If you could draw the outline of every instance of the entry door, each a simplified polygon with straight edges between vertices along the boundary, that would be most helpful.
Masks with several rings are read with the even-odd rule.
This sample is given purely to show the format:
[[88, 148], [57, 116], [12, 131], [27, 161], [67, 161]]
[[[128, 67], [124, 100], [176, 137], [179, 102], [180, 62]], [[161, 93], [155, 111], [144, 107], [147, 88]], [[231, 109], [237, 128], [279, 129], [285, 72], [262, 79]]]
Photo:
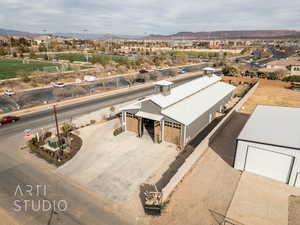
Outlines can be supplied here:
[[262, 149], [255, 147], [249, 146], [247, 152], [245, 167], [245, 170], [250, 172], [277, 180], [288, 184], [291, 171], [293, 165], [294, 157], [287, 155], [267, 150]]

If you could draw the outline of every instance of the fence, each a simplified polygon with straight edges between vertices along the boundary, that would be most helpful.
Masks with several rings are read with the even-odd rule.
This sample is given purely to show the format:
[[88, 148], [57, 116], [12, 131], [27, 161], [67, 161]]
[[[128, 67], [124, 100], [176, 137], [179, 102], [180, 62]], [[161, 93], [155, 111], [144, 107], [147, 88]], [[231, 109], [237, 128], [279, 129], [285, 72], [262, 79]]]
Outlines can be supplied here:
[[182, 166], [178, 169], [177, 173], [173, 176], [169, 182], [162, 190], [163, 198], [163, 202], [166, 201], [174, 190], [184, 177], [190, 170], [197, 161], [198, 161], [208, 148], [211, 141], [215, 138], [217, 134], [221, 132], [224, 127], [225, 127], [232, 117], [235, 111], [239, 109], [249, 98], [254, 93], [257, 88], [259, 84], [259, 82], [257, 82], [247, 93], [227, 114], [211, 132], [202, 141], [196, 148], [193, 152], [185, 161]]

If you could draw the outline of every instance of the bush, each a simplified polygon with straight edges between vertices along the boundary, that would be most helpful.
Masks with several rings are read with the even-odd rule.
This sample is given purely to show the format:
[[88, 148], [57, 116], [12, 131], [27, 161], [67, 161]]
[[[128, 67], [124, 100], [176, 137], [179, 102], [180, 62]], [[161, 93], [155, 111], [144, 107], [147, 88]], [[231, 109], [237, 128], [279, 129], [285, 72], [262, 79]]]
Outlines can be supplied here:
[[113, 131], [113, 135], [116, 136], [122, 133], [122, 128], [120, 127], [118, 128]]
[[74, 130], [74, 128], [73, 124], [68, 123], [64, 123], [62, 127], [61, 128], [61, 132], [62, 130], [63, 134], [68, 134]]
[[222, 71], [222, 73], [226, 76], [236, 76], [238, 75], [238, 71], [237, 68], [236, 68], [232, 66], [225, 66]]
[[300, 76], [294, 76], [296, 75], [292, 76], [288, 76], [282, 79], [282, 81], [291, 82], [300, 82]]

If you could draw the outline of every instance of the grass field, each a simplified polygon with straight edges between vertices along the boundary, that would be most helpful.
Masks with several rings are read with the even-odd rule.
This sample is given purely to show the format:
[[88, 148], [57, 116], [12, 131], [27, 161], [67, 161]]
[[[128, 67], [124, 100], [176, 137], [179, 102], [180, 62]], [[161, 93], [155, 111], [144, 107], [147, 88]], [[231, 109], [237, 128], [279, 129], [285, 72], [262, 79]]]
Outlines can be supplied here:
[[[0, 80], [12, 78], [15, 78], [18, 71], [27, 71], [31, 72], [36, 71], [44, 71], [45, 67], [55, 67], [61, 68], [63, 64], [56, 63], [44, 62], [32, 61], [28, 61], [28, 63], [23, 64], [23, 60], [15, 59], [0, 59]], [[73, 66], [65, 65], [65, 71], [69, 71], [75, 69], [71, 67]], [[80, 69], [85, 69], [89, 67], [87, 67], [80, 67]], [[54, 71], [50, 70], [51, 71], [46, 70], [46, 71], [51, 72], [56, 72], [54, 68]]]
[[[51, 58], [55, 58], [55, 57], [60, 60], [76, 61], [85, 62], [87, 61], [86, 54], [76, 53], [60, 53], [56, 54], [49, 54], [50, 59]], [[126, 56], [111, 55], [97, 54], [89, 54], [89, 61], [91, 62], [92, 57], [95, 56], [99, 56], [111, 59], [111, 60], [116, 62], [118, 63], [123, 60], [129, 58]], [[44, 58], [45, 55], [36, 55], [35, 58]]]

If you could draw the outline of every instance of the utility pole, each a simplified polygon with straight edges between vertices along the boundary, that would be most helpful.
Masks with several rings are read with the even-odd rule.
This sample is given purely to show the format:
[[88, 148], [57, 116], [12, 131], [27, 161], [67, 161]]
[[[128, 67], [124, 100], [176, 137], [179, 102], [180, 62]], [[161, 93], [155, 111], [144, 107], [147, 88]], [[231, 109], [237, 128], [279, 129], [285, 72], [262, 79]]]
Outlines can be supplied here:
[[48, 38], [47, 31], [45, 28], [43, 31], [47, 37], [46, 38], [46, 52], [47, 58], [49, 61], [48, 47]]
[[10, 55], [12, 56], [13, 55], [12, 50], [12, 42], [11, 38], [6, 30], [7, 37], [8, 36], [10, 48]]
[[62, 144], [61, 140], [61, 136], [60, 135], [58, 122], [57, 115], [56, 105], [53, 105], [54, 116], [55, 120], [56, 127], [58, 139], [58, 143], [60, 151], [61, 151], [61, 154], [63, 154]]
[[89, 30], [85, 29], [82, 31], [86, 33], [85, 42], [86, 56], [87, 62], [89, 62], [88, 48], [87, 43], [87, 33], [88, 31]]

